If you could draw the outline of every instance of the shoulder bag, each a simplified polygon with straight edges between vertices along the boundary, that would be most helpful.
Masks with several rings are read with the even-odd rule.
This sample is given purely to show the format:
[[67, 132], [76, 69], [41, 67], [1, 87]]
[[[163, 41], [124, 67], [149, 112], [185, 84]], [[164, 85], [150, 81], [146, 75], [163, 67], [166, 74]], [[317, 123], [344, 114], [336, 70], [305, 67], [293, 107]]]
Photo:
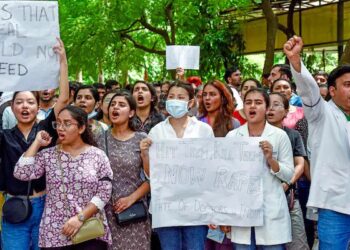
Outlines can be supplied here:
[[15, 224], [21, 223], [25, 221], [31, 216], [32, 212], [32, 206], [29, 197], [31, 186], [31, 181], [29, 181], [28, 185], [27, 196], [15, 196], [11, 197], [5, 201], [5, 202], [2, 209], [3, 217], [6, 221], [10, 223]]

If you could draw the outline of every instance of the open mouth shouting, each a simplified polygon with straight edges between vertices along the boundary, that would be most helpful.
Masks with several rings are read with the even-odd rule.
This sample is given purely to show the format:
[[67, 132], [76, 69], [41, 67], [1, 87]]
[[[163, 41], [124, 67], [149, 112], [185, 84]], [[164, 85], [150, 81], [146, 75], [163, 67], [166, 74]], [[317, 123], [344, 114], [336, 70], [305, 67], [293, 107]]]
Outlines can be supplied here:
[[24, 119], [29, 119], [30, 117], [30, 112], [26, 110], [24, 110], [20, 113], [23, 120]]
[[119, 111], [113, 111], [110, 118], [111, 120], [115, 120], [119, 118], [120, 116], [120, 115]]
[[145, 99], [143, 95], [138, 95], [137, 98], [137, 103], [139, 104], [143, 104]]
[[257, 112], [255, 110], [251, 110], [248, 112], [248, 116], [251, 118], [254, 118], [256, 116]]

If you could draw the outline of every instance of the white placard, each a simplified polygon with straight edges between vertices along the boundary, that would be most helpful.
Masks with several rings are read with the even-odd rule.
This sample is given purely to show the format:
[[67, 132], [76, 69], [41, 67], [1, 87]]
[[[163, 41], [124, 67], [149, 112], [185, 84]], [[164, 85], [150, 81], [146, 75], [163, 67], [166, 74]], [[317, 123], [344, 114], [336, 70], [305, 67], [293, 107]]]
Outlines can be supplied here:
[[154, 141], [150, 149], [150, 176], [152, 199], [151, 203], [152, 221], [152, 228], [175, 226], [206, 225], [208, 224], [242, 226], [263, 226], [263, 186], [262, 179], [263, 171], [268, 169], [264, 166], [264, 159], [259, 144], [260, 138], [236, 138], [188, 139], [166, 140]]
[[53, 1], [0, 1], [0, 78], [0, 91], [9, 91], [40, 90], [58, 87], [59, 67], [59, 63], [58, 56], [53, 52], [52, 48], [57, 42], [56, 37], [59, 37], [58, 3]]
[[175, 46], [167, 46], [166, 49], [166, 66], [167, 70], [170, 70], [178, 68], [189, 69], [199, 69], [200, 50], [200, 46], [177, 46], [173, 45]]

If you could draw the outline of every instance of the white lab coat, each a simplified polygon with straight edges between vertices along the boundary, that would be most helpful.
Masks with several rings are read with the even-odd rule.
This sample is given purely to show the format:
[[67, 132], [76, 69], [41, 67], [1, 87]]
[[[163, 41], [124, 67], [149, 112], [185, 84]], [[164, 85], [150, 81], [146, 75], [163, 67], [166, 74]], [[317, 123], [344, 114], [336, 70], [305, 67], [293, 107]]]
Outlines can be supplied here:
[[347, 128], [348, 123], [344, 114], [332, 100], [328, 102], [324, 101], [320, 94], [318, 86], [314, 79], [302, 63], [301, 73], [297, 73], [291, 65], [293, 76], [297, 86], [298, 93], [302, 98], [305, 116], [308, 122], [309, 132], [308, 142], [311, 152], [311, 157], [310, 161], [312, 182], [307, 206], [314, 208], [323, 208], [350, 215], [350, 149], [349, 138]]
[[[273, 147], [273, 156], [278, 162], [281, 170], [275, 174], [265, 163], [265, 170], [263, 175], [264, 215], [264, 225], [259, 227], [255, 227], [255, 236], [257, 245], [272, 245], [283, 244], [291, 241], [291, 224], [289, 212], [285, 194], [282, 186], [281, 181], [289, 181], [292, 177], [294, 173], [293, 153], [290, 141], [287, 135], [283, 130], [266, 123], [262, 136], [262, 139], [270, 142]], [[232, 227], [231, 232], [231, 241], [240, 244], [251, 244], [251, 227]], [[229, 137], [240, 136], [249, 137], [248, 125], [246, 124], [234, 130], [227, 135]]]

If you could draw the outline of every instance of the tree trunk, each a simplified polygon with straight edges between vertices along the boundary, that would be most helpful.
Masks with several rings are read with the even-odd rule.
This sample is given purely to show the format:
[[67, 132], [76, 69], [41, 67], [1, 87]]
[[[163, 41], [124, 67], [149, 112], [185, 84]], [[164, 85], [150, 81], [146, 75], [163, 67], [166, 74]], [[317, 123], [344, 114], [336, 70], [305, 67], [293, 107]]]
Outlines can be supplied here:
[[81, 69], [77, 71], [76, 74], [76, 78], [75, 78], [77, 82], [78, 82], [82, 83], [83, 81], [83, 77], [82, 70]]
[[98, 71], [99, 69], [98, 78], [98, 82], [100, 83], [104, 83], [104, 74], [102, 64], [99, 60], [98, 65]]
[[263, 74], [267, 74], [271, 72], [270, 71], [273, 65], [274, 59], [274, 54], [275, 44], [276, 34], [278, 26], [278, 22], [277, 17], [273, 12], [270, 1], [268, 0], [263, 0], [261, 5], [265, 16], [267, 28], [266, 50], [264, 66], [263, 70]]
[[350, 39], [349, 39], [346, 45], [345, 49], [343, 53], [340, 61], [340, 65], [349, 64], [350, 64]]

